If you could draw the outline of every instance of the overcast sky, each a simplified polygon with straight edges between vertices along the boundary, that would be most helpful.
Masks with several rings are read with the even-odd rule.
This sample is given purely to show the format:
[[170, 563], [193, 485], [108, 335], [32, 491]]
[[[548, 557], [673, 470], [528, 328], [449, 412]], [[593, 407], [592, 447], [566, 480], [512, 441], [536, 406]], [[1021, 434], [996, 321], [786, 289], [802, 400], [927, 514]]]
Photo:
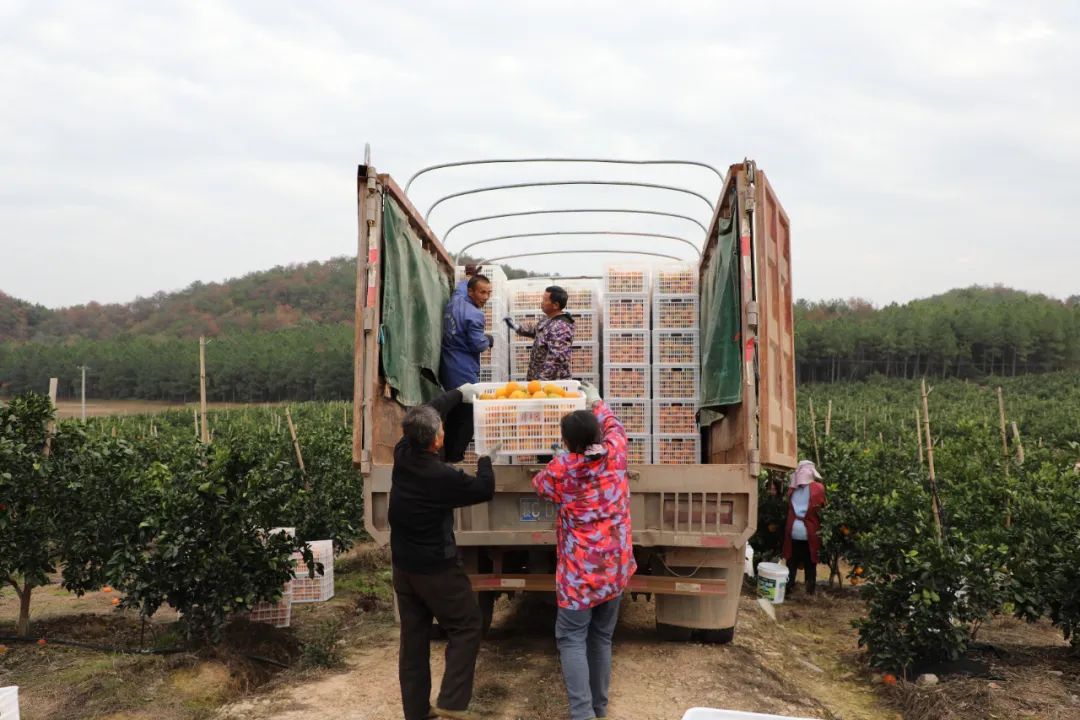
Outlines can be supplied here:
[[[1062, 297], [1080, 292], [1080, 246], [1075, 230], [1080, 202], [1080, 4], [1075, 1], [791, 2], [357, 2], [0, 2], [0, 291], [49, 306], [119, 301], [288, 263], [353, 254], [356, 240], [355, 171], [370, 141], [375, 167], [403, 181], [424, 164], [485, 157], [560, 156], [691, 159], [720, 167], [751, 157], [767, 173], [792, 222], [796, 297], [866, 297], [879, 304], [912, 299], [963, 285], [999, 283]], [[464, 216], [585, 204], [660, 209], [707, 219], [708, 207], [695, 198], [662, 191], [573, 188], [492, 193], [446, 203], [433, 212], [432, 225], [439, 234]], [[424, 207], [446, 192], [500, 182], [570, 178], [636, 180], [683, 185], [714, 198], [720, 185], [707, 171], [550, 167], [474, 168], [424, 177], [411, 194]], [[496, 221], [455, 230], [447, 245], [513, 232], [608, 229], [662, 232], [700, 240], [701, 231], [689, 222], [608, 215]], [[492, 242], [479, 255], [596, 246], [595, 240]], [[599, 270], [602, 258], [579, 255], [519, 262], [544, 271]], [[619, 246], [685, 255], [676, 241], [624, 241]]]

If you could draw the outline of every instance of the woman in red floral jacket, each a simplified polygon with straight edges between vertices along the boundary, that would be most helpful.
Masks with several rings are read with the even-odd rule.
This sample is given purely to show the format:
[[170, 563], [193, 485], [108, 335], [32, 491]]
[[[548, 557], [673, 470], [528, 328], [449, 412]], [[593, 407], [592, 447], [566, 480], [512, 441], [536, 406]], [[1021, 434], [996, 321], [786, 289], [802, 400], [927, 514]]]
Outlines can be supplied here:
[[533, 485], [539, 495], [552, 501], [558, 507], [556, 591], [558, 608], [555, 634], [570, 705], [570, 720], [602, 719], [606, 718], [611, 667], [611, 642], [622, 594], [637, 566], [633, 555], [627, 463], [627, 438], [623, 426], [602, 400], [594, 386], [582, 384], [590, 409], [573, 412], [562, 419], [561, 430], [567, 452], [551, 460], [533, 479]]

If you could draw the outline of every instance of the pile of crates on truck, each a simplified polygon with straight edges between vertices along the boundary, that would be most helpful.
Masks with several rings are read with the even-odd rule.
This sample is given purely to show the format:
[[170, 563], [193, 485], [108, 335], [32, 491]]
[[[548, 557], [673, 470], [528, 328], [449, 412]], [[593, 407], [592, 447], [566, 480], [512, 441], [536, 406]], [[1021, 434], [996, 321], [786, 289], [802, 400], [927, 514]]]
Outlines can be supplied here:
[[692, 464], [700, 462], [700, 437], [696, 421], [700, 377], [698, 285], [697, 269], [689, 264], [657, 266], [653, 271], [652, 337], [652, 457], [655, 464]]
[[650, 409], [651, 388], [650, 297], [650, 270], [642, 266], [611, 266], [605, 269], [603, 284], [604, 328], [603, 396], [616, 415], [622, 421], [628, 437], [628, 462], [632, 464], [648, 464], [652, 462], [651, 426], [652, 420]]

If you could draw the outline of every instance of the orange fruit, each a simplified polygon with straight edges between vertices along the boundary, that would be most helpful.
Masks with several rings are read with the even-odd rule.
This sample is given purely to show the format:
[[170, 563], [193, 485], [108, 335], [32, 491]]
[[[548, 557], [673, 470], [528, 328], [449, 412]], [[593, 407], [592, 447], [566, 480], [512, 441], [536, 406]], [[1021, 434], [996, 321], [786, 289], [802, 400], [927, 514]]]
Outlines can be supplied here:
[[47, 641], [43, 638], [42, 638], [37, 641], [38, 646], [42, 646], [46, 645]]
[[497, 397], [496, 393], [492, 392], [484, 392], [479, 395], [477, 399], [484, 400], [493, 400]]
[[840, 527], [840, 531], [843, 536], [847, 536], [851, 533], [850, 532], [849, 528], [845, 525]]
[[535, 399], [546, 399], [548, 396], [539, 389], [532, 393], [531, 397]]
[[509, 394], [510, 399], [524, 399], [529, 396], [523, 391], [519, 390], [515, 390]]
[[885, 685], [890, 686], [895, 686], [897, 683], [897, 677], [893, 674], [887, 673], [882, 676], [882, 680]]
[[6, 645], [4, 645], [0, 644], [0, 655], [2, 655], [6, 653], [8, 649]]
[[113, 606], [117, 606], [120, 604], [121, 600], [118, 598], [114, 597], [111, 602]]
[[554, 399], [562, 398], [563, 396], [562, 394], [558, 394], [549, 392], [546, 395], [547, 398]]
[[509, 396], [509, 391], [504, 387], [496, 389], [494, 396], [497, 399], [505, 399]]
[[853, 572], [855, 576], [859, 576], [863, 575], [863, 568], [860, 566], [856, 566], [853, 571]]
[[549, 383], [543, 386], [542, 390], [546, 393], [550, 395], [557, 395], [562, 396], [564, 392], [559, 386]]
[[541, 391], [541, 383], [537, 380], [533, 380], [527, 383], [527, 390], [530, 394], [535, 396], [535, 394]]
[[505, 389], [508, 396], [521, 389], [519, 385], [515, 381], [510, 381], [505, 385]]

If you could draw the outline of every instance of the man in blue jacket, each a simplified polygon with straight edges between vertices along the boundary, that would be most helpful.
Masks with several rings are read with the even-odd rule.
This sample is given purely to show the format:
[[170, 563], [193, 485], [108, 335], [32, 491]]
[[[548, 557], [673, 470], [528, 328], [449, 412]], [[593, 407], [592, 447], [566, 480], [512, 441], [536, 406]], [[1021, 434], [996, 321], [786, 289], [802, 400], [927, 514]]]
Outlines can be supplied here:
[[[485, 333], [485, 320], [482, 309], [491, 297], [492, 287], [490, 280], [471, 266], [466, 269], [467, 279], [458, 283], [444, 311], [440, 369], [440, 382], [445, 390], [479, 382], [480, 354], [494, 344], [493, 336]], [[473, 437], [474, 429], [471, 405], [463, 404], [453, 409], [446, 418], [444, 449], [446, 462], [454, 463], [462, 461], [466, 449]]]

